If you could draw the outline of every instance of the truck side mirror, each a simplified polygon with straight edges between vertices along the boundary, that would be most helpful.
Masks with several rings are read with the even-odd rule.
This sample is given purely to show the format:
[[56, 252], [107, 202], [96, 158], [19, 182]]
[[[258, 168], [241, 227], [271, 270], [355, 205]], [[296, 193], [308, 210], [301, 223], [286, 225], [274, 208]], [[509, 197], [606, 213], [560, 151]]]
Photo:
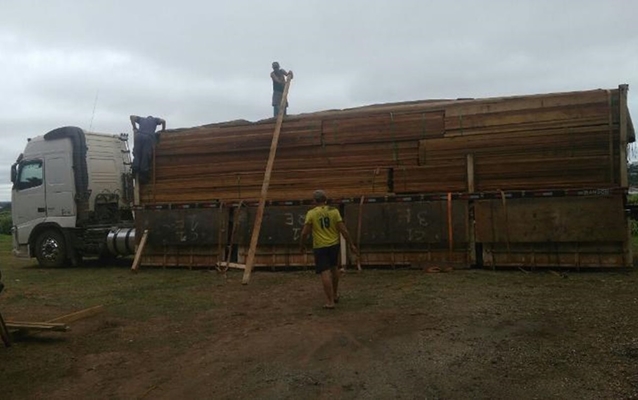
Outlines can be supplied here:
[[11, 182], [15, 185], [17, 180], [18, 172], [18, 167], [20, 163], [23, 159], [23, 153], [21, 153], [16, 160], [16, 162], [12, 165], [11, 170]]
[[14, 163], [11, 167], [11, 181], [14, 185], [16, 183], [17, 177], [17, 169], [18, 163]]

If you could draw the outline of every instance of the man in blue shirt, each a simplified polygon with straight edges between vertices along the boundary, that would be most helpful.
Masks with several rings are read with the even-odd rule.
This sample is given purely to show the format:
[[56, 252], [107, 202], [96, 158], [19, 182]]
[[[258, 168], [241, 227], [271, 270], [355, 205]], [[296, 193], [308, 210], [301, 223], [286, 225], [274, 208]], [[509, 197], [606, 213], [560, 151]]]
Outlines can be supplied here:
[[152, 161], [152, 157], [154, 146], [157, 141], [156, 128], [161, 124], [163, 132], [166, 128], [166, 120], [150, 116], [144, 118], [136, 115], [131, 115], [130, 120], [133, 128], [134, 138], [132, 173], [136, 175], [140, 183], [148, 183], [151, 175]]

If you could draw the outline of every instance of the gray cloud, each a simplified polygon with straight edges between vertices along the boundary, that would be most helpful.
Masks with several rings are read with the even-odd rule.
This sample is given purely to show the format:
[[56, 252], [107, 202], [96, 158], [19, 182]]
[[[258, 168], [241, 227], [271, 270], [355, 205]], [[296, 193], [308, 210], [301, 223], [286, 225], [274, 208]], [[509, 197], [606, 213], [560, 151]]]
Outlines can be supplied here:
[[[630, 109], [638, 120], [638, 27], [632, 20], [638, 9], [638, 2], [623, 0], [585, 0], [575, 3], [569, 0], [472, 1], [350, 0], [346, 2], [309, 0], [211, 2], [188, 0], [179, 1], [55, 0], [4, 0], [0, 17], [0, 82], [4, 95], [0, 100], [0, 133], [3, 139], [0, 160], [7, 172], [0, 175], [0, 185], [8, 184], [8, 169], [28, 138], [62, 125], [74, 125], [110, 133], [129, 131], [128, 114], [153, 114], [167, 118], [170, 127], [181, 127], [242, 118], [254, 120], [270, 116], [270, 62], [276, 59], [295, 72], [290, 111], [296, 113], [376, 103], [431, 98], [480, 97], [617, 87], [621, 82], [630, 84]], [[0, 200], [7, 200], [7, 190], [0, 190]]]

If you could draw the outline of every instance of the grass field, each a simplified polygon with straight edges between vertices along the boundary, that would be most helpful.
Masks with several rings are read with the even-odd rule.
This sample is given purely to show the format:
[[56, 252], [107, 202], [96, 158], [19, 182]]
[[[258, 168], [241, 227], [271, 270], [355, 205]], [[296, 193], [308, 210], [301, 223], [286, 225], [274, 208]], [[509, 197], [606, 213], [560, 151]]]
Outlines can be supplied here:
[[[186, 274], [178, 270], [157, 270], [141, 279], [130, 273], [130, 260], [119, 261], [112, 267], [89, 261], [83, 268], [42, 269], [38, 267], [35, 260], [27, 261], [14, 259], [8, 250], [11, 245], [9, 236], [0, 235], [0, 247], [2, 251], [0, 258], [1, 265], [12, 265], [1, 270], [8, 289], [3, 300], [3, 305], [27, 308], [36, 304], [60, 312], [71, 311], [96, 305], [106, 305], [113, 314], [123, 318], [146, 319], [155, 317], [159, 314], [177, 318], [188, 318], [199, 311], [211, 307], [211, 299], [194, 295], [191, 293], [206, 290], [210, 283], [201, 277], [211, 272], [202, 272]], [[47, 318], [43, 310], [35, 317]], [[144, 303], [138, 300], [143, 297]], [[149, 302], [154, 307], [148, 307]]]
[[446, 398], [573, 398], [586, 399], [638, 397], [638, 278], [635, 271], [557, 274], [470, 270], [430, 275], [419, 270], [347, 272], [342, 281], [342, 300], [335, 311], [321, 310], [323, 300], [318, 278], [311, 272], [255, 273], [249, 286], [241, 286], [241, 273], [229, 273], [226, 278], [214, 272], [167, 269], [144, 269], [136, 275], [129, 271], [130, 261], [107, 266], [95, 263], [75, 268], [41, 269], [32, 261], [15, 260], [11, 255], [9, 237], [0, 235], [0, 263], [6, 290], [0, 296], [0, 310], [7, 320], [43, 321], [99, 304], [105, 308], [102, 314], [71, 324], [71, 332], [27, 335], [9, 349], [0, 349], [0, 385], [3, 399], [49, 398], [54, 399], [263, 398], [267, 399], [332, 398]]

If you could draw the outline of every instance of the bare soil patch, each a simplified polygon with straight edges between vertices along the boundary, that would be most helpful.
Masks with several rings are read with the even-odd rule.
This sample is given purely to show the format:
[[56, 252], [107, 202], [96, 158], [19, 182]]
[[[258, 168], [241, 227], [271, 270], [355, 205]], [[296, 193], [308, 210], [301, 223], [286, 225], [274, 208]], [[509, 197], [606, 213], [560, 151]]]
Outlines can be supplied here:
[[229, 273], [227, 280], [213, 271], [145, 270], [135, 276], [122, 266], [94, 266], [45, 270], [10, 259], [5, 248], [2, 267], [7, 290], [0, 297], [0, 310], [7, 319], [42, 320], [102, 303], [106, 310], [97, 316], [72, 324], [71, 332], [31, 335], [0, 351], [0, 384], [3, 399], [45, 398], [49, 399], [108, 398], [137, 399], [214, 398], [305, 399], [314, 398], [373, 399], [528, 398], [638, 398], [638, 276], [635, 272], [573, 273], [564, 274], [478, 271], [474, 270], [435, 274], [414, 270], [348, 272], [343, 279], [341, 300], [336, 310], [322, 310], [323, 299], [319, 279], [312, 272], [256, 273], [250, 285], [242, 287], [240, 273]]

